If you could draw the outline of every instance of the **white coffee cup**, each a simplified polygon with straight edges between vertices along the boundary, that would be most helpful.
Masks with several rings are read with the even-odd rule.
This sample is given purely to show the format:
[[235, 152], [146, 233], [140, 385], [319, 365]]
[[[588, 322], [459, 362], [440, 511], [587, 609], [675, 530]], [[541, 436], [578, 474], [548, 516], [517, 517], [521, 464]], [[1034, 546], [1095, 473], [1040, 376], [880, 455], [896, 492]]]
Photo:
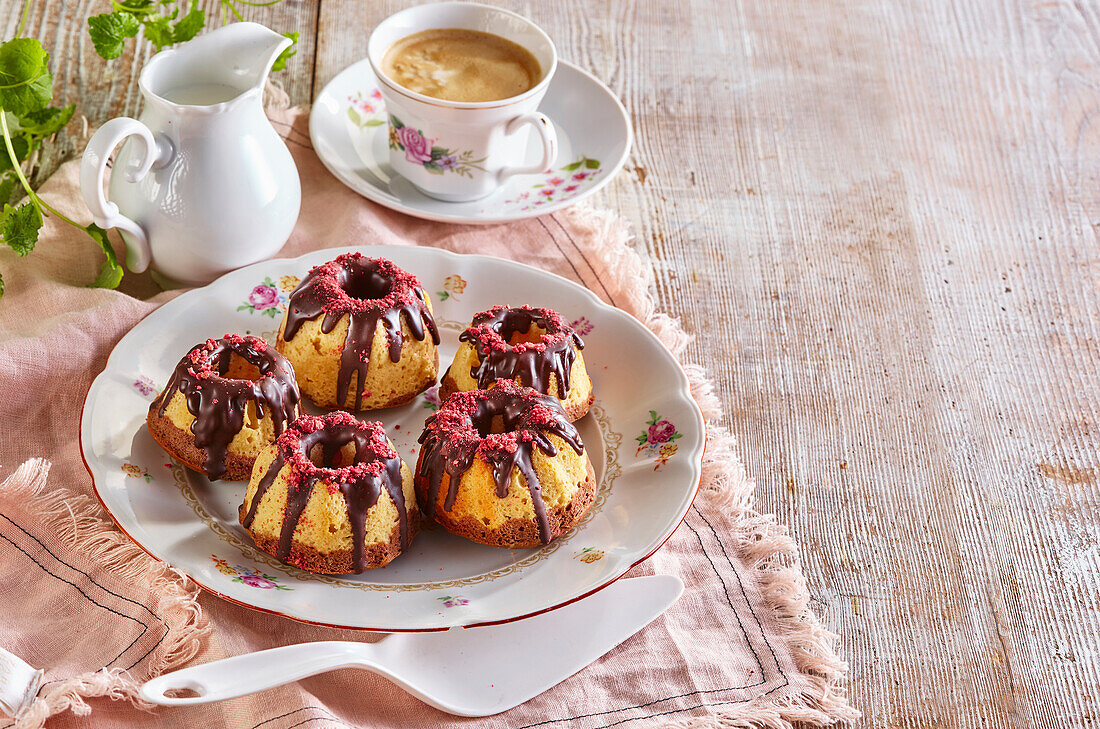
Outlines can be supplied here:
[[[557, 66], [556, 50], [550, 38], [532, 22], [515, 13], [495, 7], [465, 2], [445, 2], [412, 7], [390, 16], [375, 28], [368, 41], [368, 59], [379, 82], [388, 117], [391, 167], [421, 191], [437, 199], [454, 202], [471, 201], [493, 193], [512, 175], [540, 173], [551, 167], [557, 155], [557, 139], [552, 122], [537, 109], [548, 88]], [[483, 102], [461, 102], [438, 99], [412, 91], [389, 79], [382, 70], [383, 58], [393, 44], [409, 35], [425, 30], [451, 28], [473, 30], [500, 36], [525, 48], [539, 61], [543, 76], [534, 87], [512, 98]], [[537, 162], [527, 159], [532, 128], [542, 143], [542, 153]]]

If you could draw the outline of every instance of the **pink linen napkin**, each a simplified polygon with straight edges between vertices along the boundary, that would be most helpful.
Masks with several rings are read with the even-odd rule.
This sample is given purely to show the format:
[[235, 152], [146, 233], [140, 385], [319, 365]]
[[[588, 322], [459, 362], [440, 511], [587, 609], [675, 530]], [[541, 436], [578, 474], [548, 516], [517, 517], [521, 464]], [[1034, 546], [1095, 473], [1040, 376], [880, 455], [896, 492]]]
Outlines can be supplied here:
[[[85, 725], [73, 715], [94, 710], [95, 727], [225, 726], [267, 729], [338, 727], [481, 727], [542, 728], [790, 726], [792, 721], [823, 725], [857, 718], [841, 690], [846, 667], [832, 651], [837, 637], [822, 628], [810, 609], [794, 543], [781, 526], [752, 510], [753, 485], [733, 451], [733, 437], [721, 427], [720, 403], [700, 366], [686, 366], [709, 426], [702, 490], [683, 524], [661, 550], [627, 575], [678, 574], [687, 586], [684, 597], [663, 616], [593, 665], [538, 698], [506, 713], [480, 720], [459, 719], [426, 706], [373, 674], [346, 669], [258, 695], [201, 707], [149, 710], [134, 698], [141, 681], [192, 660], [204, 661], [304, 640], [377, 640], [368, 634], [317, 627], [251, 611], [198, 591], [186, 577], [145, 555], [114, 528], [95, 501], [76, 441], [83, 396], [121, 334], [175, 293], [159, 293], [147, 275], [127, 275], [119, 292], [85, 288], [97, 266], [92, 244], [50, 220], [34, 254], [17, 262], [9, 250], [0, 254], [7, 292], [0, 304], [0, 421], [6, 425], [0, 448], [0, 528], [0, 645], [47, 672], [37, 698], [12, 724], [0, 718], [0, 728], [20, 727]], [[321, 248], [369, 244], [428, 245], [513, 259], [566, 276], [643, 321], [678, 355], [688, 339], [675, 321], [654, 309], [652, 270], [628, 244], [628, 231], [610, 214], [577, 208], [512, 224], [482, 227], [450, 225], [416, 219], [374, 205], [342, 186], [324, 169], [309, 144], [306, 114], [291, 109], [272, 118], [295, 156], [303, 182], [302, 214], [282, 258]], [[87, 220], [77, 189], [77, 163], [72, 161], [47, 182], [40, 192], [64, 214]]]

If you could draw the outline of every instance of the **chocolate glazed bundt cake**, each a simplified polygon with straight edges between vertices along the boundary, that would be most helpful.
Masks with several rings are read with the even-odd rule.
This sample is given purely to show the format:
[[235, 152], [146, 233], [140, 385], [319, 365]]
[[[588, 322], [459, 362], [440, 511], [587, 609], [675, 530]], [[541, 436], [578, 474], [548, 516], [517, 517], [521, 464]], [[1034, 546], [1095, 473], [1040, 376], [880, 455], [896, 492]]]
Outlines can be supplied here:
[[593, 388], [580, 350], [585, 346], [581, 339], [556, 311], [544, 308], [496, 306], [475, 316], [470, 326], [460, 336], [460, 345], [453, 362], [443, 378], [440, 389], [440, 400], [444, 402], [451, 393], [489, 388], [498, 379], [514, 380], [541, 393], [556, 397], [571, 420], [577, 420], [587, 413], [593, 399]]
[[262, 339], [227, 334], [219, 340], [210, 339], [192, 348], [178, 363], [167, 385], [150, 406], [147, 417], [148, 428], [154, 439], [171, 455], [191, 468], [204, 473], [212, 479], [248, 480], [258, 454], [282, 432], [287, 424], [297, 417], [300, 397], [292, 365]]
[[404, 464], [387, 438], [381, 423], [360, 421], [347, 412], [335, 411], [320, 417], [302, 416], [258, 458], [239, 513], [241, 524], [249, 531], [258, 547], [279, 560], [311, 572], [330, 574], [357, 573], [384, 566], [408, 548], [421, 523], [410, 469]]
[[439, 338], [430, 303], [417, 278], [387, 260], [349, 252], [312, 270], [289, 297], [288, 308], [278, 333], [277, 348], [293, 363], [301, 391], [321, 407], [355, 410], [379, 409], [403, 404], [434, 384], [438, 373], [438, 350]]
[[556, 399], [507, 380], [498, 380], [492, 388], [453, 394], [427, 422], [419, 440], [422, 446], [415, 472], [416, 493], [423, 515], [432, 517], [447, 530], [482, 544], [513, 548], [525, 548], [546, 544], [575, 526], [594, 501], [597, 486], [595, 474], [579, 434]]

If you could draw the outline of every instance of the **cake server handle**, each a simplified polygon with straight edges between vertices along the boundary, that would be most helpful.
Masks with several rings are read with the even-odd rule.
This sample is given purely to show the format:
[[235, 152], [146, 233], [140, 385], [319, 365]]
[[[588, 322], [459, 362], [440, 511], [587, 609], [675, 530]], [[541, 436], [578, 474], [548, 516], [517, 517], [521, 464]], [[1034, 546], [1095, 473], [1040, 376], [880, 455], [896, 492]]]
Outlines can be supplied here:
[[[364, 668], [389, 676], [389, 672], [371, 657], [373, 644], [342, 641], [324, 641], [290, 645], [246, 654], [186, 668], [154, 678], [141, 686], [140, 695], [143, 700], [160, 705], [179, 706], [213, 702], [242, 696], [299, 680], [336, 669], [349, 667]], [[190, 695], [170, 695], [184, 693]]]

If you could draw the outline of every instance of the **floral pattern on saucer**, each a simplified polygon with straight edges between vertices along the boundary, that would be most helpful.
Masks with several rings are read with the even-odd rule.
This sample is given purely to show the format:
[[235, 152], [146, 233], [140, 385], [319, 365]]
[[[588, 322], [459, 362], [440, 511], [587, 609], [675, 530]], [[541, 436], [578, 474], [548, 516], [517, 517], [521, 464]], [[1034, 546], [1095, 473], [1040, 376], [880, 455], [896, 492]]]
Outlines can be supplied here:
[[472, 150], [459, 151], [437, 145], [437, 139], [430, 139], [420, 130], [404, 125], [396, 116], [390, 115], [389, 138], [389, 149], [404, 151], [407, 162], [422, 165], [427, 172], [440, 175], [450, 171], [472, 179], [474, 170], [485, 171], [481, 164], [485, 161], [485, 157], [475, 159]]
[[521, 192], [513, 198], [505, 200], [505, 204], [520, 205], [520, 210], [531, 210], [550, 202], [566, 200], [580, 194], [601, 172], [601, 165], [598, 160], [582, 155], [579, 159], [556, 170], [546, 170], [540, 182], [533, 184], [529, 190]]
[[682, 435], [673, 423], [663, 418], [654, 410], [649, 410], [650, 417], [647, 423], [648, 427], [635, 439], [639, 444], [636, 451], [636, 458], [644, 453], [651, 457], [655, 456], [656, 460], [653, 471], [659, 470], [677, 452], [678, 448], [674, 441], [680, 439]]
[[381, 126], [385, 123], [381, 92], [376, 88], [367, 93], [359, 92], [348, 96], [349, 105], [347, 109], [347, 118], [360, 129], [366, 129]]

